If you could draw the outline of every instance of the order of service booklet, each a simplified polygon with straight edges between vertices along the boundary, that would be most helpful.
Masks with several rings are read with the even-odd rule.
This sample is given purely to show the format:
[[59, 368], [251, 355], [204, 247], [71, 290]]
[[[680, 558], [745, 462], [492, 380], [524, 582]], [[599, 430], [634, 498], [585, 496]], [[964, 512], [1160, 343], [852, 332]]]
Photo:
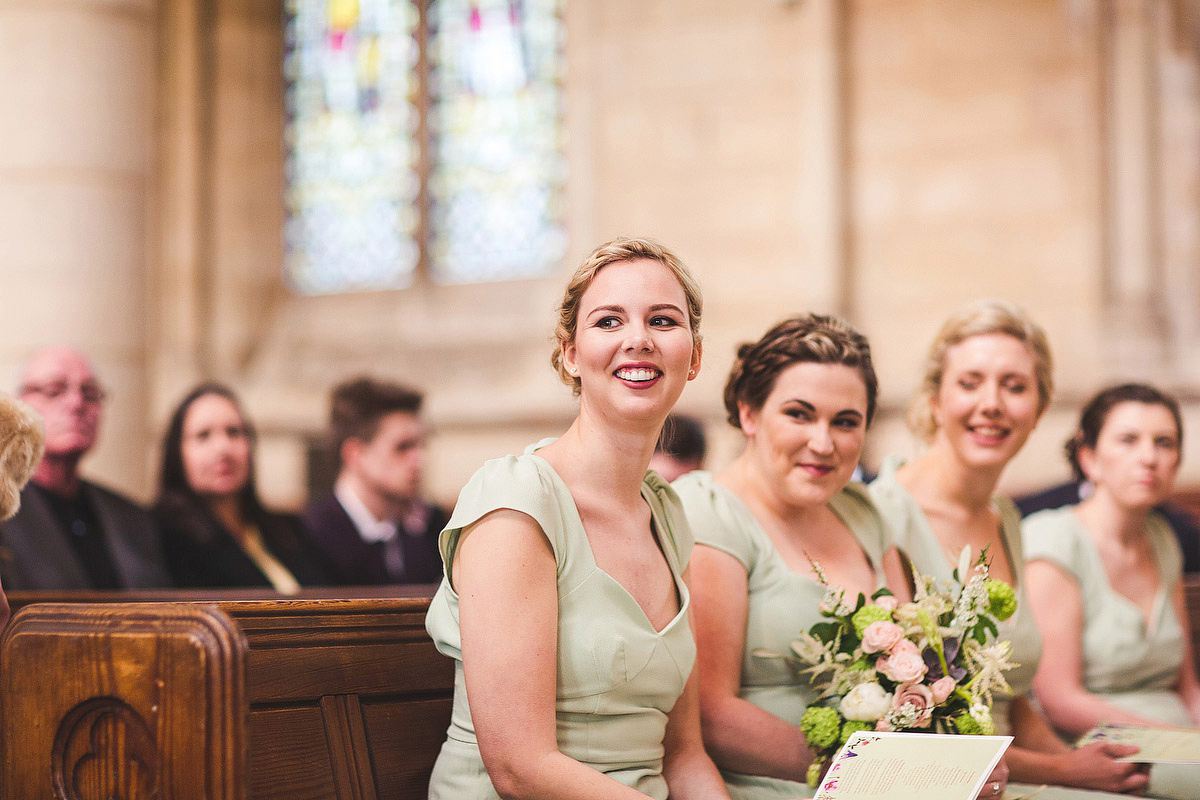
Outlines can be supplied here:
[[1144, 763], [1200, 763], [1200, 730], [1179, 728], [1157, 728], [1121, 725], [1101, 725], [1084, 734], [1077, 743], [1079, 747], [1098, 741], [1137, 746], [1140, 752], [1120, 760]]
[[911, 733], [861, 732], [854, 733], [837, 754], [822, 780], [814, 800], [927, 800], [935, 796], [941, 800], [972, 800], [976, 795], [1012, 740], [1011, 736], [975, 736]]

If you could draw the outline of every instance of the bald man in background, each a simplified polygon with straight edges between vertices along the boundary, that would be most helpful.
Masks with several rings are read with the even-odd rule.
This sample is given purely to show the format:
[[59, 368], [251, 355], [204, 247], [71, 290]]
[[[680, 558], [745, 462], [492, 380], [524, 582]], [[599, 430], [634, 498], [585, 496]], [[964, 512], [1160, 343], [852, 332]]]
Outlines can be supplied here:
[[41, 349], [30, 358], [21, 374], [17, 395], [41, 416], [45, 427], [45, 451], [21, 497], [20, 511], [0, 527], [0, 578], [6, 590], [138, 589], [170, 587], [170, 579], [163, 561], [158, 530], [147, 512], [124, 496], [81, 478], [79, 464], [96, 443], [106, 395], [87, 356], [66, 346]]

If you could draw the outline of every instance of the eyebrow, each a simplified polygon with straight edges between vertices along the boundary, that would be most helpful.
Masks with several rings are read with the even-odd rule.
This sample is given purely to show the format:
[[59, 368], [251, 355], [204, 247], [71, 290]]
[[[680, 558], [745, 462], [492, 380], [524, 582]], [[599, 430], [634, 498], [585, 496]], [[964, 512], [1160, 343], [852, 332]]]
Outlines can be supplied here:
[[[816, 412], [816, 407], [811, 403], [805, 400], [798, 398], [790, 398], [789, 400], [785, 400], [784, 403], [794, 403], [800, 405], [807, 411]], [[846, 408], [838, 411], [832, 415], [836, 417], [845, 414], [851, 414], [860, 418], [864, 417], [864, 414], [856, 409], [850, 408]]]
[[[592, 310], [587, 316], [590, 317], [599, 312], [607, 312], [626, 313], [626, 309], [619, 305], [611, 304], [599, 306]], [[661, 303], [650, 306], [649, 310], [653, 311], [672, 310], [683, 315], [683, 310], [675, 304], [667, 303]]]

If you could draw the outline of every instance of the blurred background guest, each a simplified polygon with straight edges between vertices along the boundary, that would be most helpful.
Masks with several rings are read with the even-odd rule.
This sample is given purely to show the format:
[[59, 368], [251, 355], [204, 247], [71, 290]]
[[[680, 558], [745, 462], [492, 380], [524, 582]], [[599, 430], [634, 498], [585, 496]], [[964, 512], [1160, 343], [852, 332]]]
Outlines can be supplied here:
[[1053, 390], [1052, 359], [1046, 333], [1021, 308], [1004, 300], [981, 300], [957, 309], [943, 325], [928, 350], [921, 389], [910, 409], [910, 427], [928, 444], [924, 452], [907, 463], [895, 458], [887, 460], [869, 489], [900, 547], [920, 572], [948, 582], [964, 548], [988, 554], [991, 576], [1015, 585], [1018, 601], [1016, 613], [1000, 624], [999, 639], [1011, 642], [1014, 668], [1005, 674], [1013, 692], [1007, 697], [997, 697], [992, 711], [997, 733], [1013, 735], [1014, 740], [1005, 755], [1013, 782], [1056, 784], [1044, 793], [1047, 800], [1074, 797], [1078, 792], [1063, 786], [1117, 792], [1140, 791], [1148, 782], [1145, 773], [1135, 764], [1117, 760], [1134, 752], [1137, 748], [1097, 743], [1076, 750], [1059, 740], [1028, 694], [1042, 650], [1042, 640], [1026, 599], [1019, 513], [1009, 500], [995, 493], [1002, 473], [1026, 442], [1050, 401]]
[[[19, 508], [22, 488], [29, 479], [43, 452], [44, 432], [41, 423], [31, 408], [0, 392], [0, 521], [9, 519]], [[6, 624], [10, 614], [9, 604], [0, 585], [0, 629]]]
[[366, 585], [397, 583], [435, 583], [442, 578], [441, 558], [437, 548], [437, 537], [449, 517], [443, 510], [424, 501], [420, 495], [422, 471], [426, 450], [426, 432], [420, 417], [422, 394], [400, 385], [361, 377], [336, 386], [331, 396], [330, 425], [341, 468], [332, 492], [310, 504], [304, 514], [304, 525], [329, 562], [335, 583]]
[[[1200, 722], [1200, 683], [1196, 675], [1182, 587], [1181, 553], [1167, 522], [1153, 510], [1172, 491], [1182, 452], [1182, 418], [1177, 400], [1146, 384], [1123, 384], [1100, 391], [1084, 408], [1077, 433], [1066, 443], [1067, 455], [1077, 478], [1088, 481], [1094, 490], [1080, 503], [1031, 515], [1024, 523], [1027, 592], [1044, 641], [1043, 656], [1034, 681], [1037, 696], [1056, 730], [1072, 739], [1101, 723], [1153, 726], [1196, 727]], [[1185, 799], [1195, 797], [1200, 783], [1200, 766], [1160, 764], [1151, 768], [1148, 795]]]
[[649, 468], [655, 470], [668, 482], [672, 482], [677, 478], [691, 471], [703, 468], [707, 450], [707, 442], [702, 423], [696, 418], [681, 413], [673, 413], [668, 416], [650, 461]]
[[171, 571], [179, 587], [271, 587], [283, 594], [295, 594], [303, 586], [324, 584], [329, 582], [319, 554], [312, 546], [297, 517], [268, 511], [259, 499], [254, 480], [254, 433], [233, 392], [221, 384], [205, 383], [192, 390], [173, 412], [164, 438], [159, 497], [152, 510], [163, 531], [163, 548]]
[[21, 497], [21, 510], [0, 528], [4, 548], [0, 574], [7, 590], [133, 589], [166, 587], [172, 585], [160, 550], [158, 529], [147, 512], [125, 497], [80, 477], [79, 464], [97, 442], [106, 395], [87, 356], [68, 347], [53, 347], [37, 351], [23, 367], [18, 395], [42, 417], [45, 433], [45, 451]]

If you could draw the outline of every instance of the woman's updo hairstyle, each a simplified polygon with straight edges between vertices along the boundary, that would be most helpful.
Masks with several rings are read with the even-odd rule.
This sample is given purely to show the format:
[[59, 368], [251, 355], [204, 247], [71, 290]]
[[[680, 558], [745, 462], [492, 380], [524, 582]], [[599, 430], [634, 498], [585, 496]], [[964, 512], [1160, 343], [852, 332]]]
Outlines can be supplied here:
[[688, 322], [692, 334], [694, 347], [698, 347], [701, 340], [699, 328], [702, 310], [702, 299], [698, 283], [681, 260], [666, 247], [651, 239], [619, 237], [598, 247], [586, 256], [569, 281], [558, 309], [558, 319], [555, 331], [556, 346], [551, 357], [551, 362], [563, 382], [572, 388], [575, 395], [580, 395], [581, 386], [579, 378], [570, 374], [563, 363], [562, 345], [573, 342], [578, 323], [579, 307], [583, 295], [601, 269], [612, 264], [643, 259], [657, 261], [669, 269], [679, 282], [684, 292], [687, 304]]
[[1176, 398], [1147, 384], [1127, 383], [1107, 388], [1096, 394], [1084, 407], [1076, 433], [1064, 444], [1064, 451], [1077, 481], [1088, 480], [1079, 462], [1079, 451], [1083, 448], [1094, 449], [1109, 414], [1114, 407], [1126, 402], [1134, 402], [1165, 407], [1172, 415], [1175, 422], [1178, 446], [1182, 452], [1183, 436], [1183, 422], [1179, 404]]
[[983, 299], [965, 305], [952, 314], [943, 325], [930, 347], [926, 360], [925, 371], [921, 387], [908, 411], [908, 424], [915, 434], [926, 441], [931, 440], [937, 428], [930, 403], [939, 392], [944, 374], [947, 350], [973, 336], [992, 334], [1006, 334], [1025, 344], [1032, 352], [1039, 399], [1038, 410], [1039, 416], [1049, 404], [1053, 391], [1053, 364], [1048, 340], [1044, 331], [1020, 306], [1002, 299]]
[[811, 363], [844, 365], [858, 370], [865, 386], [867, 398], [866, 424], [872, 420], [876, 407], [878, 384], [867, 339], [843, 320], [832, 316], [817, 314], [807, 314], [786, 319], [767, 331], [757, 342], [744, 344], [739, 347], [724, 389], [724, 401], [729, 423], [736, 428], [741, 428], [739, 405], [756, 412], [762, 408], [780, 373], [794, 363]]

